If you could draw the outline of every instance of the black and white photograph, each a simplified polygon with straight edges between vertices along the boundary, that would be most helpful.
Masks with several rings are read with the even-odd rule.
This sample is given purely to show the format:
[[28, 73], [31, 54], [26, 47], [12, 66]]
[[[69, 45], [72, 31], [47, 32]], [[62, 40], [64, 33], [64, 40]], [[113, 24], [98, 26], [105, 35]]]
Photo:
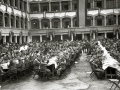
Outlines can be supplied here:
[[120, 90], [120, 0], [0, 0], [0, 90]]

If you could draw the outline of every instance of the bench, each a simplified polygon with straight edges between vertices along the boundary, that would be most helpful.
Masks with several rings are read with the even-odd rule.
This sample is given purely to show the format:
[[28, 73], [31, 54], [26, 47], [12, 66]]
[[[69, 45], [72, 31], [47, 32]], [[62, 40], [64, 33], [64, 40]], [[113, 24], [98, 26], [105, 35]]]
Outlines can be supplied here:
[[119, 88], [120, 90], [120, 71], [116, 70], [116, 77], [118, 78], [114, 79], [109, 79], [109, 81], [113, 83], [110, 89], [110, 90], [114, 87], [112, 86], [115, 86], [114, 89], [115, 90], [117, 88]]

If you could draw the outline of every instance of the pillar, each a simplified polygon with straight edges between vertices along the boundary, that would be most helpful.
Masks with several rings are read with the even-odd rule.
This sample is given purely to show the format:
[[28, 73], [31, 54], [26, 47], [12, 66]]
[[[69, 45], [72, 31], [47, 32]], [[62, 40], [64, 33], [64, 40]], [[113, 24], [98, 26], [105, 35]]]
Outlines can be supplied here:
[[63, 35], [61, 33], [61, 42], [63, 39]]
[[118, 0], [116, 0], [116, 8], [118, 8]]
[[116, 25], [118, 25], [118, 15], [116, 15]]
[[60, 0], [59, 4], [60, 8], [60, 11], [62, 11], [62, 5]]
[[106, 27], [106, 16], [104, 16], [104, 24]]
[[86, 22], [87, 12], [87, 0], [77, 0], [77, 26], [80, 27], [85, 27], [86, 26]]
[[71, 41], [75, 40], [73, 38], [73, 34], [71, 34]]
[[73, 5], [71, 0], [70, 3], [70, 11], [72, 11]]
[[93, 2], [92, 7], [93, 5], [92, 9], [95, 9], [95, 1], [93, 0], [92, 4]]
[[11, 29], [11, 17], [10, 15], [9, 22], [9, 26]]
[[106, 10], [106, 0], [102, 0], [104, 1], [104, 7]]
[[22, 44], [22, 36], [20, 36], [19, 39], [19, 43]]
[[64, 27], [62, 25], [62, 19], [60, 19], [60, 28]]
[[41, 20], [39, 20], [39, 28], [42, 29], [41, 24]]
[[105, 40], [107, 37], [107, 33], [105, 31]]
[[117, 31], [116, 38], [119, 39], [119, 33]]
[[50, 41], [52, 41], [52, 35], [50, 35]]
[[82, 35], [82, 39], [86, 38], [85, 37], [84, 32]]
[[3, 44], [6, 44], [6, 36], [4, 36], [3, 39]]
[[49, 0], [49, 12], [51, 12], [51, 2]]
[[95, 33], [93, 33], [93, 40], [95, 40]]
[[5, 16], [4, 18], [5, 15], [3, 13], [3, 27], [5, 27]]
[[15, 43], [17, 43], [17, 36], [15, 36]]
[[73, 27], [73, 19], [71, 17], [71, 27]]
[[42, 42], [42, 35], [40, 35], [40, 42]]
[[24, 44], [26, 41], [26, 36], [24, 36]]
[[95, 17], [93, 17], [93, 26], [95, 26]]
[[50, 28], [52, 28], [52, 22], [50, 18]]
[[12, 40], [13, 36], [9, 36], [9, 42], [12, 43]]
[[41, 12], [41, 7], [39, 2], [38, 4], [39, 8], [39, 12]]

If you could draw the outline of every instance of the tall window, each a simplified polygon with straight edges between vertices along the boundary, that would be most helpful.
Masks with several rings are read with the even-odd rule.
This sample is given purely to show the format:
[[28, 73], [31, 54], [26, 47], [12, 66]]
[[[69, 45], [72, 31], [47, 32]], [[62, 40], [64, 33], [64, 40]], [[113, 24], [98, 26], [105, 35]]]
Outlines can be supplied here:
[[15, 0], [15, 7], [18, 8], [18, 0]]
[[70, 9], [70, 5], [69, 1], [62, 1], [62, 11], [68, 11]]
[[71, 27], [71, 19], [69, 18], [63, 18], [62, 21], [63, 28], [67, 28]]
[[25, 19], [25, 29], [29, 28], [28, 27], [28, 21], [26, 17]]
[[93, 0], [88, 0], [87, 7], [89, 9], [93, 9]]
[[48, 19], [42, 19], [41, 21], [42, 27], [43, 29], [48, 28], [50, 28], [50, 20]]
[[20, 10], [23, 10], [23, 0], [20, 0]]
[[5, 27], [9, 27], [9, 14], [5, 13], [4, 18], [5, 16]]
[[60, 26], [60, 19], [56, 18], [55, 18], [53, 19], [52, 20], [52, 28], [59, 28]]
[[13, 28], [15, 24], [15, 19], [14, 15], [11, 15], [11, 27]]
[[120, 0], [118, 0], [118, 8], [120, 8]]
[[14, 6], [14, 0], [10, 0], [10, 6]]
[[91, 16], [87, 16], [86, 22], [86, 26], [92, 26], [93, 22], [93, 17]]
[[49, 3], [40, 3], [41, 8], [41, 12], [45, 12], [44, 11], [48, 12], [49, 10]]
[[77, 17], [73, 18], [73, 27], [77, 27], [77, 18], [75, 18]]
[[[116, 0], [106, 0], [106, 8], [116, 8]], [[119, 1], [120, 0], [118, 0], [118, 1]]]
[[73, 10], [77, 10], [77, 1], [75, 0], [72, 1], [73, 5]]
[[0, 12], [0, 27], [3, 26], [3, 14], [4, 13]]
[[95, 8], [103, 8], [104, 7], [103, 3], [104, 5], [104, 0], [95, 0]]
[[104, 25], [104, 16], [99, 15], [95, 17], [95, 22], [96, 20], [95, 24], [96, 22], [96, 26], [100, 26]]
[[39, 8], [38, 3], [32, 3], [31, 2], [30, 7], [31, 12], [35, 12], [33, 13], [39, 12]]
[[106, 17], [107, 21], [107, 25], [115, 25], [116, 23], [116, 15], [110, 14], [112, 15], [109, 15]]
[[21, 28], [24, 28], [24, 21], [22, 16], [21, 19]]
[[18, 16], [16, 16], [16, 28], [19, 28], [19, 25], [20, 21]]
[[59, 11], [60, 10], [59, 6], [59, 2], [51, 2], [51, 11]]
[[31, 28], [34, 29], [39, 29], [39, 20], [38, 19], [34, 19], [32, 20], [31, 21]]
[[24, 10], [26, 13], [27, 9], [27, 2], [24, 1]]

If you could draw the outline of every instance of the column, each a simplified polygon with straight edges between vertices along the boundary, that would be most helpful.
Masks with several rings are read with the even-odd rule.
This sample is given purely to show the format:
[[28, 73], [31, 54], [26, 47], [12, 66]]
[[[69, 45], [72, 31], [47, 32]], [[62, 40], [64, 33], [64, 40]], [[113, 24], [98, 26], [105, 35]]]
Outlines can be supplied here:
[[50, 35], [50, 41], [52, 41], [52, 35]]
[[104, 7], [106, 10], [106, 0], [102, 0], [104, 1]]
[[94, 10], [95, 6], [95, 1], [93, 0], [93, 7], [92, 7]]
[[51, 2], [49, 0], [49, 12], [51, 12]]
[[95, 33], [93, 33], [93, 40], [95, 40]]
[[82, 35], [82, 39], [86, 38], [85, 37], [84, 32]]
[[22, 44], [22, 36], [20, 36], [19, 39], [19, 43]]
[[52, 22], [50, 18], [50, 28], [52, 28]]
[[16, 17], [15, 15], [14, 22], [14, 28], [16, 28]]
[[95, 26], [95, 17], [93, 17], [93, 26]]
[[15, 43], [17, 43], [17, 36], [15, 36]]
[[116, 38], [119, 39], [119, 33], [117, 32]]
[[13, 36], [9, 36], [9, 42], [12, 43], [12, 40]]
[[104, 35], [105, 33], [105, 40], [107, 37], [107, 33], [105, 31]]
[[116, 8], [118, 8], [118, 0], [116, 0]]
[[21, 18], [19, 16], [19, 28], [21, 28]]
[[116, 15], [116, 25], [118, 25], [118, 15]]
[[6, 36], [4, 36], [3, 39], [3, 44], [6, 44]]
[[40, 42], [42, 42], [42, 35], [40, 35]]
[[3, 27], [5, 27], [5, 18], [3, 13]]
[[41, 7], [39, 2], [38, 4], [39, 8], [39, 12], [41, 12]]
[[62, 19], [60, 19], [60, 28], [62, 28]]
[[104, 16], [104, 24], [106, 27], [106, 16]]
[[63, 39], [63, 35], [61, 33], [61, 42]]
[[60, 0], [59, 4], [60, 8], [60, 11], [62, 11], [62, 5]]
[[73, 20], [72, 22], [73, 19], [71, 17], [71, 27], [73, 27]]
[[72, 11], [73, 6], [72, 1], [68, 1], [70, 2], [70, 11]]
[[73, 34], [71, 34], [71, 41], [75, 40], [73, 38]]
[[9, 26], [11, 29], [11, 16], [8, 17], [10, 17], [9, 20]]
[[26, 36], [24, 36], [24, 44], [26, 41]]
[[39, 20], [39, 28], [41, 29], [42, 28], [41, 25], [41, 20]]

